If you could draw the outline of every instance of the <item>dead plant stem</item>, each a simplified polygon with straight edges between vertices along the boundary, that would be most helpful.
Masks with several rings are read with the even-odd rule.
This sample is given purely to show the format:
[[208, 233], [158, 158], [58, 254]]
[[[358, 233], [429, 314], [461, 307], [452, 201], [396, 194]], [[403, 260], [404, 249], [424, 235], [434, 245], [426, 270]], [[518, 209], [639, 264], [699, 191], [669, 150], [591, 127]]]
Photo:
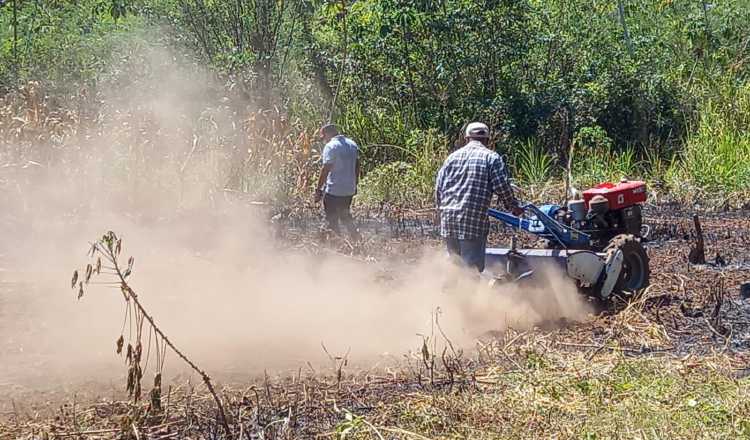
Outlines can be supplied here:
[[221, 400], [217, 394], [209, 377], [205, 371], [201, 369], [176, 347], [156, 324], [152, 316], [146, 310], [140, 302], [137, 295], [127, 282], [119, 265], [117, 257], [111, 249], [108, 249], [109, 257], [114, 265], [117, 276], [120, 280], [122, 290], [126, 292], [129, 298], [132, 299], [133, 303], [143, 315], [155, 331], [162, 339], [166, 345], [192, 369], [200, 376], [206, 386], [216, 402], [222, 424], [227, 435], [231, 435], [231, 431], [227, 421], [224, 409]]

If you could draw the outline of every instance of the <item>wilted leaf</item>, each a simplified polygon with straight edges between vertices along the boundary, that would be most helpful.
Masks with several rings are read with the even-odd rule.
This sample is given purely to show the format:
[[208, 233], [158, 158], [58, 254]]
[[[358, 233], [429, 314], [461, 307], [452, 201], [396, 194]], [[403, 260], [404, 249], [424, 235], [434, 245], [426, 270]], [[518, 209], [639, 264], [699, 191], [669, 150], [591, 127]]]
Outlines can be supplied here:
[[85, 282], [88, 284], [90, 280], [93, 273], [93, 266], [90, 264], [88, 264], [86, 270], [86, 275]]
[[102, 237], [102, 241], [107, 247], [107, 249], [111, 252], [113, 251], [114, 241], [114, 232], [110, 231]]
[[101, 268], [101, 257], [98, 257], [97, 259], [96, 268], [95, 270], [97, 274], [100, 274]]
[[309, 157], [311, 149], [311, 142], [306, 132], [302, 132], [299, 137], [299, 141], [301, 145], [302, 151], [305, 158]]
[[124, 343], [124, 339], [123, 335], [121, 335], [116, 342], [117, 353], [118, 355], [121, 354], [123, 347]]
[[117, 242], [115, 250], [115, 254], [118, 255], [121, 253], [122, 243], [122, 239], [118, 239]]
[[141, 396], [141, 392], [142, 388], [141, 387], [142, 371], [139, 365], [136, 364], [134, 368], [135, 370], [135, 386], [133, 394], [133, 396], [135, 400], [139, 400]]
[[134, 367], [131, 366], [128, 370], [128, 374], [127, 378], [126, 387], [127, 392], [132, 396], [134, 388], [135, 388], [135, 376], [134, 371], [135, 373]]
[[132, 270], [134, 263], [134, 257], [131, 256], [128, 261], [128, 271], [132, 271]]
[[83, 296], [84, 295], [83, 282], [80, 282], [79, 285], [79, 290], [77, 299], [79, 299], [80, 300]]
[[425, 340], [423, 340], [422, 354], [425, 361], [428, 361], [430, 358], [430, 354], [429, 349], [426, 342], [427, 342], [426, 338]]
[[161, 373], [157, 373], [154, 378], [154, 386], [152, 390], [150, 395], [152, 408], [157, 411], [162, 411], [161, 400]]
[[78, 272], [76, 269], [73, 274], [72, 280], [71, 283], [71, 288], [75, 288], [77, 283], [78, 277]]

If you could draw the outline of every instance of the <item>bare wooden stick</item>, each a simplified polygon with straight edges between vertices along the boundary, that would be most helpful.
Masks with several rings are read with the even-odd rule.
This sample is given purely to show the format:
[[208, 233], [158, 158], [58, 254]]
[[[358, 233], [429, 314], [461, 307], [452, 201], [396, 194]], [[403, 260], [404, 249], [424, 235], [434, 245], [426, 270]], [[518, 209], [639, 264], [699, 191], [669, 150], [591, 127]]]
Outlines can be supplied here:
[[343, 81], [348, 55], [348, 39], [347, 18], [348, 12], [346, 0], [341, 0], [340, 4], [341, 4], [343, 20], [342, 19], [343, 27], [343, 58], [339, 73], [338, 84], [332, 100], [327, 122], [331, 123], [333, 117], [337, 101]]
[[90, 435], [95, 435], [111, 433], [120, 432], [120, 429], [99, 429], [101, 430], [77, 431], [71, 432], [55, 433], [53, 436], [57, 438], [62, 437], [66, 437]]
[[705, 258], [704, 239], [702, 229], [698, 215], [696, 213], [693, 218], [696, 236], [695, 247], [692, 248], [689, 254], [689, 259], [690, 263], [695, 264], [705, 264]]
[[140, 435], [138, 430], [134, 422], [133, 424], [131, 424], [132, 429], [135, 436], [136, 440], [140, 440]]

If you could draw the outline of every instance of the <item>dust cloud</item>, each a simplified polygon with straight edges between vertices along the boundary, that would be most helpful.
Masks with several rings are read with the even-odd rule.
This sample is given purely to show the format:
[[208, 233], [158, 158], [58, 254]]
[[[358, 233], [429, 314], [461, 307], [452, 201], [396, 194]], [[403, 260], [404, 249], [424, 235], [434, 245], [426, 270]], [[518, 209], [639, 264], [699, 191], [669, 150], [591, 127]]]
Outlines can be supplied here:
[[[99, 134], [75, 138], [40, 165], [20, 168], [22, 161], [9, 156], [4, 179], [3, 229], [0, 233], [0, 284], [0, 331], [2, 339], [1, 371], [9, 384], [31, 375], [35, 378], [82, 375], [109, 380], [120, 377], [122, 361], [114, 354], [114, 341], [123, 332], [126, 338], [132, 329], [123, 326], [124, 303], [118, 288], [92, 284], [79, 302], [69, 284], [72, 270], [86, 265], [89, 243], [110, 229], [123, 236], [123, 255], [136, 258], [131, 286], [172, 341], [210, 372], [233, 371], [251, 373], [270, 368], [295, 368], [307, 362], [326, 362], [321, 343], [333, 354], [349, 353], [349, 359], [365, 362], [386, 358], [396, 359], [421, 345], [421, 335], [434, 335], [435, 310], [440, 310], [440, 326], [453, 343], [468, 347], [485, 332], [502, 330], [508, 326], [525, 327], [561, 317], [580, 320], [588, 311], [571, 282], [553, 273], [545, 286], [489, 288], [450, 263], [439, 249], [425, 244], [416, 262], [366, 263], [345, 257], [309, 255], [278, 244], [264, 214], [254, 207], [216, 197], [230, 174], [233, 154], [200, 147], [207, 137], [196, 129], [206, 111], [199, 98], [218, 88], [206, 75], [168, 64], [169, 58], [152, 54], [145, 59], [167, 75], [161, 82], [130, 85], [103, 98], [104, 128]], [[230, 131], [243, 113], [225, 108], [210, 114], [214, 132]], [[459, 289], [444, 289], [449, 279], [459, 279]], [[390, 282], [379, 280], [384, 269], [394, 276]]]

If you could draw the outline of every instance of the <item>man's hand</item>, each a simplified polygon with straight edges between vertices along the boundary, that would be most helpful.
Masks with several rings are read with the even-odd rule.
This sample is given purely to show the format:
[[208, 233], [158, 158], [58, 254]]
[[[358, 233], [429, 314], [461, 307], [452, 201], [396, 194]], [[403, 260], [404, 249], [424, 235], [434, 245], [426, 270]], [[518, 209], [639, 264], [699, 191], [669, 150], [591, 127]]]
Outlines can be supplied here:
[[315, 203], [319, 202], [323, 196], [323, 192], [322, 188], [325, 186], [327, 179], [332, 167], [331, 163], [327, 164], [324, 164], [321, 170], [316, 189], [315, 196]]
[[525, 211], [524, 210], [523, 208], [516, 206], [511, 211], [511, 212], [514, 216], [519, 217], [523, 215]]

